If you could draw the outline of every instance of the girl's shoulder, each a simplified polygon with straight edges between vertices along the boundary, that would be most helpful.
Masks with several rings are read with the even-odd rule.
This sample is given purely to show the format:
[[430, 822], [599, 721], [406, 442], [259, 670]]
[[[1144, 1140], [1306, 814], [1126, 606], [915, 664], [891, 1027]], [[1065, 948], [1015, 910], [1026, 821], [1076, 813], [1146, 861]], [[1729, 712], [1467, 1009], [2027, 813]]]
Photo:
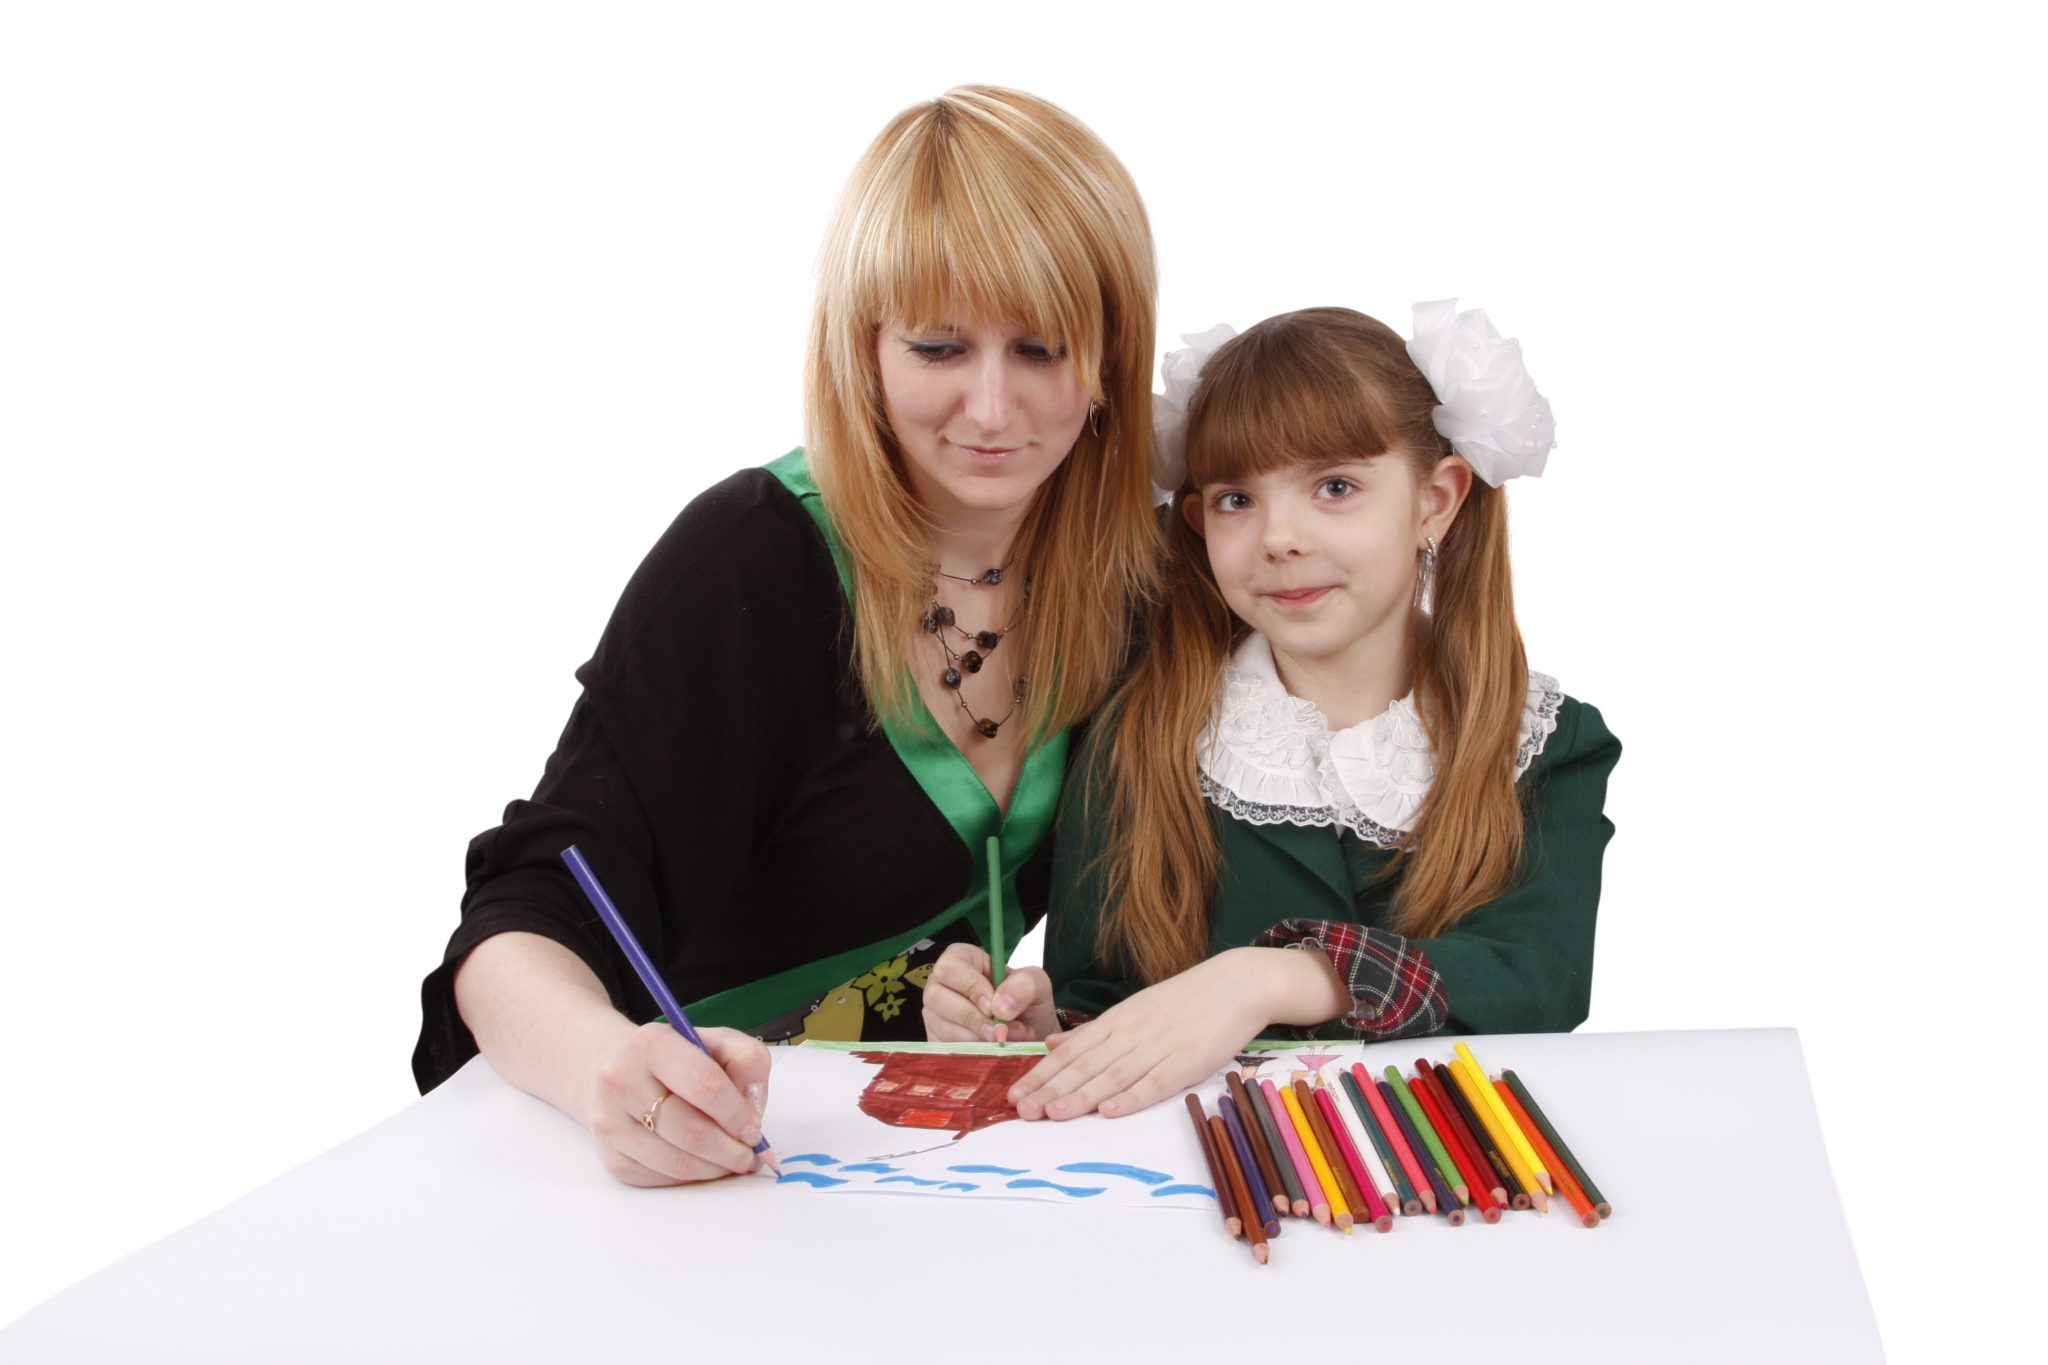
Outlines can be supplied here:
[[[1531, 696], [1535, 697], [1539, 678], [1548, 688], [1545, 706], [1549, 714], [1548, 731], [1523, 763], [1518, 753], [1519, 776], [1524, 779], [1539, 778], [1557, 768], [1603, 758], [1609, 768], [1618, 759], [1622, 745], [1608, 727], [1603, 715], [1594, 705], [1562, 692], [1554, 679], [1531, 672]], [[1523, 748], [1528, 751], [1530, 733], [1525, 727]]]

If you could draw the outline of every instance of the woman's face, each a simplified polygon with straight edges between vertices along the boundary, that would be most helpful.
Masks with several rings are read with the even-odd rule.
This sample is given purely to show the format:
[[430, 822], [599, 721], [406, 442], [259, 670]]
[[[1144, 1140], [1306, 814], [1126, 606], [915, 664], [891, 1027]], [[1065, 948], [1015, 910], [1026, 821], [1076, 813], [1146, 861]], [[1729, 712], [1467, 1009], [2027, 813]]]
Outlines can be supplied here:
[[921, 331], [886, 323], [877, 330], [877, 357], [887, 418], [903, 456], [912, 491], [928, 511], [941, 520], [1024, 510], [1033, 494], [1070, 453], [1088, 416], [1090, 396], [1070, 358], [1015, 325], [965, 320]]

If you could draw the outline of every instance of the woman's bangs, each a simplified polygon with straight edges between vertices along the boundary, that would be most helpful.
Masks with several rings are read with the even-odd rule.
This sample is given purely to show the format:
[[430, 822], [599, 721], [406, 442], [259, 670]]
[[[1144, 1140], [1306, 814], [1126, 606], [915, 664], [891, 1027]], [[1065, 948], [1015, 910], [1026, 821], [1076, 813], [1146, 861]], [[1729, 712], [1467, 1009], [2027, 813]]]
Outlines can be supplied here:
[[866, 239], [858, 252], [857, 306], [862, 316], [919, 330], [970, 326], [983, 322], [1022, 328], [1052, 351], [1066, 350], [1092, 384], [1101, 367], [1103, 308], [1095, 264], [1076, 225], [1050, 220], [1032, 209], [1026, 191], [965, 155], [949, 157], [939, 168], [907, 167], [902, 188], [893, 212], [867, 214]]

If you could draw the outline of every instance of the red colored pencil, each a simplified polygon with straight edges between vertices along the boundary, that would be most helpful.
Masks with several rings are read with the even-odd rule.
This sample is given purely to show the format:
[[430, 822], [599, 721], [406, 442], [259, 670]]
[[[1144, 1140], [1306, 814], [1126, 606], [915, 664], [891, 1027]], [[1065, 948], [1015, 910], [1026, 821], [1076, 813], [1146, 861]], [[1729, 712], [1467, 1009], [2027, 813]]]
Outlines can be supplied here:
[[1200, 1103], [1194, 1092], [1190, 1091], [1184, 1098], [1206, 1161], [1227, 1232], [1234, 1239], [1242, 1236], [1242, 1220], [1237, 1214], [1231, 1191], [1219, 1165], [1213, 1136], [1205, 1121]]
[[1473, 1163], [1474, 1157], [1458, 1134], [1424, 1059], [1418, 1059], [1416, 1076], [1410, 1088], [1426, 1113], [1452, 1161], [1457, 1166], [1463, 1184], [1457, 1187], [1488, 1223], [1497, 1223], [1502, 1215], [1501, 1204], [1491, 1196], [1490, 1183]]
[[1392, 1230], [1393, 1216], [1379, 1195], [1376, 1187], [1363, 1167], [1362, 1160], [1336, 1106], [1335, 1098], [1326, 1086], [1318, 1086], [1313, 1091], [1327, 1126], [1351, 1177], [1351, 1185], [1355, 1188], [1363, 1210], [1380, 1232]]
[[1485, 1182], [1490, 1196], [1504, 1209], [1512, 1205], [1506, 1186], [1506, 1177], [1493, 1165], [1486, 1146], [1472, 1125], [1463, 1095], [1455, 1091], [1447, 1070], [1439, 1064], [1432, 1064], [1431, 1078], [1438, 1100], [1446, 1106], [1446, 1112], [1474, 1164], [1474, 1170]]

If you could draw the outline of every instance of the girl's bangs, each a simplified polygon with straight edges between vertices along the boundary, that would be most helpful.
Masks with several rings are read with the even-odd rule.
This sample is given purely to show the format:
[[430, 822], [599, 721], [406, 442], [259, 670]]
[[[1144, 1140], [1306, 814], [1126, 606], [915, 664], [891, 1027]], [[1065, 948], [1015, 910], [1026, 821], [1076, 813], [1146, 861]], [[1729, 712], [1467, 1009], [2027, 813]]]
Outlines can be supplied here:
[[1220, 349], [1207, 364], [1189, 416], [1186, 456], [1189, 482], [1195, 486], [1238, 481], [1282, 467], [1374, 458], [1394, 448], [1393, 427], [1379, 400], [1344, 357], [1306, 337], [1275, 330], [1245, 334]]

